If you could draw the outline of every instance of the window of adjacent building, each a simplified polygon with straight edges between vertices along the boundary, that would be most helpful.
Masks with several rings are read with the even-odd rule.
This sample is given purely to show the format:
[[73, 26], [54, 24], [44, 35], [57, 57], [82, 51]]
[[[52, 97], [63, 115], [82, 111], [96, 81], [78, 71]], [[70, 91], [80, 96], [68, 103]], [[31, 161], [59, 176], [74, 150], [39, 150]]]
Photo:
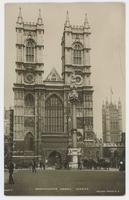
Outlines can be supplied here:
[[31, 40], [28, 40], [26, 47], [26, 61], [29, 62], [34, 62], [34, 50], [35, 46], [33, 40], [29, 39]]
[[81, 44], [75, 44], [73, 52], [73, 63], [78, 65], [81, 64], [82, 64], [82, 49], [80, 45]]
[[45, 109], [45, 119], [46, 117], [45, 121], [46, 131], [52, 133], [63, 132], [64, 128], [64, 119], [63, 104], [59, 97], [58, 98], [55, 94], [51, 96], [47, 99]]

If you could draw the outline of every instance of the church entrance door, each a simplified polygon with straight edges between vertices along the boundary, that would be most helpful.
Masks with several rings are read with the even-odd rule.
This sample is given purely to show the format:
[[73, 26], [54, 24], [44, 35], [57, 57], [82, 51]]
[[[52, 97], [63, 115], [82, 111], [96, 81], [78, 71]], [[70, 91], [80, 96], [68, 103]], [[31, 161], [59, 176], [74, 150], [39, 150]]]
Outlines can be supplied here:
[[51, 152], [48, 158], [48, 166], [51, 167], [55, 167], [56, 169], [60, 169], [62, 167], [62, 163], [61, 154], [59, 152], [55, 151], [54, 151], [52, 152]]

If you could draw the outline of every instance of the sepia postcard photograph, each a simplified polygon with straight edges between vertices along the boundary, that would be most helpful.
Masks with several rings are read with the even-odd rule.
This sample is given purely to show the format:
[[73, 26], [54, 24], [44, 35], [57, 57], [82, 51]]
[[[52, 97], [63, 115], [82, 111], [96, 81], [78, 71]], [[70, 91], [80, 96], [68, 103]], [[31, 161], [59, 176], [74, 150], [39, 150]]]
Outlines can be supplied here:
[[4, 195], [9, 196], [120, 196], [126, 194], [125, 173], [126, 169], [125, 148], [126, 135], [125, 122], [125, 4], [120, 2], [94, 3], [83, 2], [65, 3], [27, 3], [6, 3], [4, 6], [4, 55], [4, 135]]

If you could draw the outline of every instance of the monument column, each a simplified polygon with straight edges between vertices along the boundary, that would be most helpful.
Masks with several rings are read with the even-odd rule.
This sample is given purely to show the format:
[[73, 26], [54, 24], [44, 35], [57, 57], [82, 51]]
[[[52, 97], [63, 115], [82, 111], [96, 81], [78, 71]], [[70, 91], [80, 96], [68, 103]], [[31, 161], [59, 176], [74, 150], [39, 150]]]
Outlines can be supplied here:
[[72, 136], [73, 142], [73, 147], [76, 148], [77, 146], [77, 129], [76, 122], [77, 124], [76, 119], [76, 106], [75, 102], [72, 102], [72, 108], [73, 112], [72, 116], [73, 114], [72, 119], [73, 120], [72, 123], [73, 125], [72, 134], [73, 138]]
[[70, 167], [73, 168], [78, 168], [78, 156], [80, 155], [81, 149], [79, 148], [77, 148], [77, 127], [76, 112], [76, 105], [78, 101], [78, 94], [76, 88], [76, 79], [75, 75], [72, 76], [71, 85], [71, 91], [69, 95], [69, 100], [72, 105], [72, 131], [71, 129], [72, 135], [72, 148], [69, 148], [68, 151], [69, 153], [68, 154], [72, 156], [72, 162], [70, 162]]

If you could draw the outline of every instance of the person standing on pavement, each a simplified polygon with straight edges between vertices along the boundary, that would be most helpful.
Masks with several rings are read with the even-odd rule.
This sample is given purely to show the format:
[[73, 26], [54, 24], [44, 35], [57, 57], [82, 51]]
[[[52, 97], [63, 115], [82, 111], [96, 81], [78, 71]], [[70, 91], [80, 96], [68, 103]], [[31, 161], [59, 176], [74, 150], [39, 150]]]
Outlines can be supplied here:
[[32, 172], [35, 172], [36, 174], [36, 162], [37, 161], [33, 160], [32, 167]]
[[9, 175], [9, 184], [14, 184], [13, 174], [14, 170], [14, 163], [10, 160], [8, 165]]

